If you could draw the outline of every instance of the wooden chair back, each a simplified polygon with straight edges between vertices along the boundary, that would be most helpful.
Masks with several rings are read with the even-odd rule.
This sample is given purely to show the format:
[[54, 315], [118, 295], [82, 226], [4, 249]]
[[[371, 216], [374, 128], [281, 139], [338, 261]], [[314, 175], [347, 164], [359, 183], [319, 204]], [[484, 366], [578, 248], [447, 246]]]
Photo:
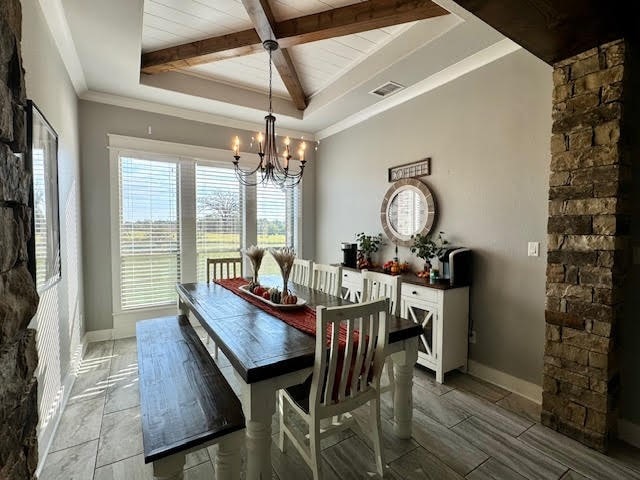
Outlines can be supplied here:
[[400, 300], [401, 280], [399, 276], [394, 276], [381, 273], [364, 270], [361, 272], [363, 281], [362, 297], [361, 301], [368, 301], [382, 298], [386, 298], [390, 300], [390, 309], [389, 313], [396, 316], [400, 316]]
[[209, 283], [213, 280], [243, 277], [243, 262], [241, 257], [234, 257], [232, 258], [207, 258], [207, 264], [206, 268], [207, 276], [207, 283]]
[[[389, 320], [389, 299], [382, 299], [353, 305], [327, 308], [323, 306], [317, 307], [316, 323], [318, 332], [328, 332], [327, 335], [316, 334], [316, 353], [309, 400], [310, 414], [327, 407], [331, 407], [342, 402], [356, 404], [374, 389], [379, 390], [380, 378], [385, 359], [385, 352], [388, 342]], [[345, 328], [346, 338], [344, 343], [340, 342], [340, 328]]]
[[342, 267], [314, 263], [312, 269], [312, 275], [311, 288], [315, 289], [334, 296], [341, 296], [342, 284]]
[[299, 259], [295, 258], [290, 278], [292, 282], [297, 284], [306, 286], [311, 288], [311, 283], [313, 262], [310, 260]]

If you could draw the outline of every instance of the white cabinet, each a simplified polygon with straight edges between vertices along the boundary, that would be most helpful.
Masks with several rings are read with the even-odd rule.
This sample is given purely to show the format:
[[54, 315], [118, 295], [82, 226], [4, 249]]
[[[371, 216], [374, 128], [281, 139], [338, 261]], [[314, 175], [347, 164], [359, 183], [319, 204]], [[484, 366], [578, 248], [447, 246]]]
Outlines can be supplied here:
[[[418, 363], [435, 371], [437, 381], [442, 384], [444, 373], [457, 369], [467, 370], [468, 345], [469, 299], [469, 287], [460, 287], [444, 289], [403, 281], [401, 288], [401, 316], [412, 320], [423, 326], [423, 332], [419, 344]], [[357, 303], [361, 300], [362, 278], [359, 271], [343, 268], [342, 286], [344, 298]]]
[[442, 383], [444, 374], [455, 369], [467, 370], [468, 345], [468, 327], [469, 287], [442, 289], [408, 283], [403, 283], [401, 289], [401, 315], [422, 325], [423, 331], [419, 342], [418, 363], [436, 372], [436, 382]]

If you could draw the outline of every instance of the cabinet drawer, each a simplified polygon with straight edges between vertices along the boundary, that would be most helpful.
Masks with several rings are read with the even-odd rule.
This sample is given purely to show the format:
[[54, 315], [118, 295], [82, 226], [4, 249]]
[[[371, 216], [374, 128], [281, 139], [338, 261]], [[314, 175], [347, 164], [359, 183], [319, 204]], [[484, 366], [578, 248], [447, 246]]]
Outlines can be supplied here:
[[362, 278], [360, 273], [358, 272], [343, 270], [342, 275], [343, 275], [342, 280], [342, 284], [346, 286], [350, 286], [360, 288], [362, 283]]
[[435, 303], [441, 303], [441, 298], [442, 292], [441, 290], [410, 284], [402, 284], [401, 289], [401, 296], [407, 299], [415, 299], [427, 301]]

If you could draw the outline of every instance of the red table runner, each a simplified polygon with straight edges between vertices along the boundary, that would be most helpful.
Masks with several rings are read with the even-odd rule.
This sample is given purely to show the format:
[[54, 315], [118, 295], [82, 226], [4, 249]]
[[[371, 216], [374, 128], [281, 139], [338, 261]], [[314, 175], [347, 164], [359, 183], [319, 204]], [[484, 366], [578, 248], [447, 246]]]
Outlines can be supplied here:
[[[308, 306], [304, 306], [298, 309], [288, 309], [284, 310], [273, 307], [245, 292], [239, 289], [240, 287], [248, 284], [247, 280], [242, 278], [216, 280], [215, 282], [225, 288], [268, 313], [283, 321], [289, 325], [305, 333], [316, 336], [316, 311]], [[346, 327], [342, 324], [339, 334], [339, 341], [341, 345], [346, 344]], [[357, 332], [354, 332], [354, 341], [357, 341]], [[330, 337], [330, 333], [328, 329], [328, 340]]]
[[[316, 336], [316, 311], [305, 305], [305, 306], [295, 310], [283, 310], [273, 307], [241, 290], [239, 287], [249, 284], [244, 278], [234, 278], [232, 279], [225, 279], [215, 280], [216, 283], [268, 313], [281, 320], [293, 327], [305, 333]], [[336, 378], [340, 379], [344, 362], [344, 358], [347, 334], [346, 326], [341, 324], [339, 332], [339, 345], [336, 374]], [[356, 359], [354, 355], [350, 360], [350, 369], [347, 380], [347, 385], [351, 385], [351, 380]], [[339, 380], [334, 386], [333, 392], [332, 396], [334, 400], [338, 400]], [[353, 351], [357, 351], [357, 344], [359, 335], [359, 331], [354, 331], [353, 339], [354, 345]], [[329, 344], [331, 337], [330, 326], [328, 326], [326, 334], [327, 344]], [[365, 370], [364, 364], [361, 371]]]

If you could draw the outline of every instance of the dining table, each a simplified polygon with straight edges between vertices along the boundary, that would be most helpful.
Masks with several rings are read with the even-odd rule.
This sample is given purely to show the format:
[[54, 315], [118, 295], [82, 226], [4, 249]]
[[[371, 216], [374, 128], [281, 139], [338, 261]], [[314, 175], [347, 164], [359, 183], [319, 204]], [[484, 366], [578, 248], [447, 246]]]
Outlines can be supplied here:
[[[311, 375], [315, 357], [315, 337], [293, 327], [248, 300], [246, 295], [214, 283], [187, 283], [177, 284], [179, 314], [190, 315], [197, 320], [231, 364], [240, 386], [240, 397], [246, 422], [246, 479], [272, 479], [271, 450], [271, 431], [272, 417], [276, 410], [276, 400], [278, 390], [303, 383]], [[391, 357], [394, 367], [395, 386], [393, 390], [394, 434], [403, 439], [411, 438], [413, 401], [412, 396], [413, 370], [418, 354], [418, 339], [422, 328], [413, 321], [390, 315], [389, 339], [386, 355]], [[289, 291], [307, 302], [303, 308], [322, 306], [331, 307], [353, 304], [349, 300], [289, 282]], [[261, 278], [261, 285], [282, 286], [277, 277]]]

